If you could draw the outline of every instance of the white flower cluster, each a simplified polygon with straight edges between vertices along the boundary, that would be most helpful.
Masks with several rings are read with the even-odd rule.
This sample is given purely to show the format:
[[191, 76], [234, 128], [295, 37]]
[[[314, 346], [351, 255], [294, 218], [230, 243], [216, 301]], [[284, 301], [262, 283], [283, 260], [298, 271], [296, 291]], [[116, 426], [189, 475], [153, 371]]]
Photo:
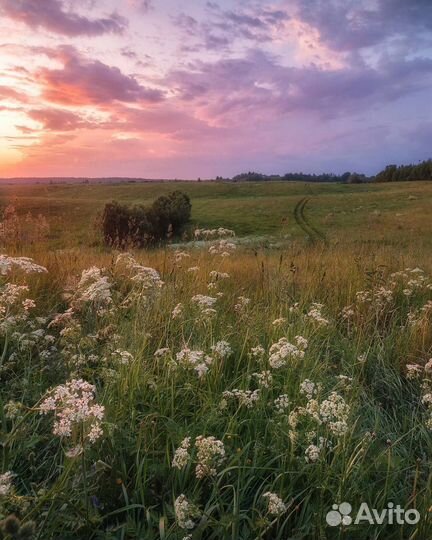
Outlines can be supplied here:
[[217, 474], [217, 470], [225, 459], [225, 450], [223, 442], [212, 436], [207, 437], [199, 436], [195, 440], [195, 445], [197, 452], [196, 478], [201, 479], [210, 476], [214, 476]]
[[176, 319], [180, 317], [182, 315], [183, 311], [183, 305], [180, 303], [178, 303], [174, 308], [171, 314], [172, 319]]
[[378, 310], [382, 310], [387, 306], [393, 301], [393, 291], [382, 286], [381, 286], [373, 290], [358, 291], [356, 294], [356, 302], [359, 304], [369, 304], [374, 308]]
[[176, 361], [173, 366], [180, 366], [186, 368], [190, 368], [194, 369], [197, 374], [199, 378], [201, 378], [206, 375], [213, 360], [211, 356], [206, 355], [204, 351], [196, 350], [192, 350], [186, 347], [176, 354]]
[[428, 290], [432, 290], [432, 284], [429, 278], [422, 269], [418, 268], [410, 269], [412, 268], [406, 268], [405, 270], [394, 273], [390, 275], [390, 285], [394, 288], [401, 286], [403, 289], [403, 294], [408, 297], [412, 296], [416, 293]]
[[39, 273], [46, 273], [49, 271], [44, 267], [35, 263], [33, 259], [26, 257], [11, 257], [0, 253], [0, 274], [5, 275], [15, 270], [21, 271], [26, 274]]
[[0, 475], [0, 496], [8, 496], [12, 489], [13, 473], [9, 471], [6, 472]]
[[230, 276], [229, 274], [225, 272], [221, 272], [213, 270], [214, 271], [211, 271], [209, 275], [211, 280], [214, 282], [216, 282], [222, 280], [228, 279]]
[[133, 283], [139, 286], [141, 290], [150, 291], [158, 291], [164, 284], [160, 277], [159, 273], [155, 269], [141, 265], [135, 260], [133, 256], [128, 253], [125, 253], [118, 256], [115, 263], [116, 271], [123, 271]]
[[[296, 429], [298, 423], [301, 417], [308, 417], [319, 425], [326, 425], [332, 434], [337, 437], [344, 435], [348, 428], [348, 419], [350, 412], [350, 408], [341, 395], [334, 391], [324, 400], [320, 403], [316, 396], [321, 390], [320, 386], [307, 379], [301, 385], [301, 391], [307, 398], [307, 403], [305, 407], [298, 407], [289, 413], [289, 423], [292, 429]], [[295, 438], [295, 433], [291, 432], [290, 436]]]
[[332, 391], [328, 398], [321, 403], [319, 410], [320, 417], [323, 423], [328, 425], [331, 432], [336, 436], [341, 436], [345, 434], [348, 428], [347, 420], [350, 412], [350, 408], [341, 395]]
[[220, 227], [216, 229], [195, 229], [194, 234], [195, 240], [201, 240], [199, 239], [209, 240], [213, 240], [219, 238], [235, 237], [235, 231], [226, 228]]
[[267, 492], [263, 494], [263, 498], [267, 499], [267, 509], [268, 513], [274, 516], [279, 516], [283, 514], [287, 509], [287, 505], [283, 501], [276, 493], [271, 492]]
[[312, 303], [306, 316], [319, 326], [328, 326], [329, 324], [329, 320], [324, 317], [322, 313], [322, 311], [324, 307], [324, 305], [319, 303]]
[[224, 258], [230, 256], [236, 249], [236, 245], [232, 242], [225, 240], [221, 240], [209, 247], [209, 253], [212, 255], [219, 255]]
[[232, 355], [233, 351], [230, 345], [227, 341], [221, 340], [211, 347], [211, 350], [215, 356], [221, 359], [225, 359]]
[[186, 466], [190, 458], [189, 450], [191, 443], [191, 437], [187, 437], [182, 440], [180, 447], [176, 448], [172, 462], [172, 467], [174, 468], [181, 469]]
[[321, 385], [315, 383], [308, 379], [305, 379], [300, 385], [300, 393], [306, 396], [308, 400], [312, 399], [312, 397], [316, 396], [321, 389]]
[[421, 399], [422, 404], [426, 407], [426, 420], [425, 424], [428, 429], [432, 431], [432, 358], [423, 366], [416, 364], [406, 365], [407, 373], [407, 378], [414, 379], [420, 379], [421, 383], [422, 396]]
[[50, 395], [40, 404], [40, 414], [46, 414], [50, 412], [54, 412], [55, 418], [53, 429], [53, 434], [62, 437], [71, 437], [74, 435], [81, 435], [80, 443], [83, 438], [93, 443], [102, 436], [101, 422], [104, 417], [104, 407], [95, 402], [95, 386], [81, 379], [74, 379], [62, 385], [57, 386]]
[[119, 365], [130, 365], [134, 359], [133, 355], [129, 352], [125, 350], [120, 349], [116, 349], [111, 353], [111, 357], [114, 361], [116, 363]]
[[[196, 460], [195, 474], [198, 479], [217, 475], [217, 470], [223, 462], [225, 458], [225, 449], [222, 441], [218, 440], [213, 436], [206, 437], [202, 436], [198, 436], [195, 440]], [[191, 458], [190, 450], [191, 446], [191, 437], [186, 437], [182, 442], [179, 448], [176, 449], [172, 462], [172, 468], [181, 469], [186, 466]]]
[[240, 407], [252, 408], [257, 401], [259, 400], [260, 396], [260, 389], [252, 390], [243, 390], [235, 389], [231, 391], [223, 391], [223, 398], [228, 399], [233, 399], [237, 401]]
[[287, 394], [283, 394], [277, 397], [274, 401], [274, 405], [278, 414], [284, 414], [287, 410], [289, 408], [290, 402], [289, 398]]
[[261, 372], [253, 373], [252, 375], [257, 381], [258, 385], [263, 388], [267, 388], [267, 389], [271, 387], [273, 379], [273, 377], [272, 373], [268, 370], [265, 370]]
[[194, 504], [190, 503], [184, 494], [182, 494], [174, 501], [174, 509], [177, 523], [180, 528], [189, 530], [193, 529], [196, 525], [201, 516], [201, 512], [199, 510]]
[[320, 456], [321, 449], [320, 447], [313, 444], [311, 444], [306, 448], [305, 453], [305, 458], [308, 463], [314, 463], [318, 461]]
[[264, 357], [265, 353], [265, 349], [261, 345], [257, 345], [257, 346], [251, 348], [250, 352], [249, 353], [249, 357], [252, 358], [260, 360]]
[[99, 309], [108, 307], [112, 303], [111, 286], [112, 286], [107, 276], [104, 276], [100, 268], [94, 266], [83, 271], [75, 292], [72, 297], [71, 304], [73, 308], [79, 308], [87, 304], [90, 304]]
[[296, 345], [291, 343], [284, 337], [279, 339], [277, 343], [272, 344], [269, 350], [269, 364], [274, 370], [285, 366], [289, 360], [303, 359], [308, 344], [307, 340], [301, 336], [296, 336], [295, 341]]
[[193, 304], [195, 304], [200, 310], [201, 315], [208, 316], [212, 316], [216, 314], [216, 310], [213, 307], [217, 301], [217, 298], [200, 294], [198, 294], [193, 296], [191, 300]]

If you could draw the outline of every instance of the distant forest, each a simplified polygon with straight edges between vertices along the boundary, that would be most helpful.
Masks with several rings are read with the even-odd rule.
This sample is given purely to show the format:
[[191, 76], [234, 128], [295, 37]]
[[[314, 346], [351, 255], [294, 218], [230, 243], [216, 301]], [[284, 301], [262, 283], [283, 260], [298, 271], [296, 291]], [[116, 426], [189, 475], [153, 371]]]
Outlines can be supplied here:
[[377, 182], [399, 182], [403, 181], [432, 180], [432, 160], [430, 159], [422, 162], [416, 165], [403, 165], [399, 166], [393, 165], [389, 165], [382, 171], [377, 174], [374, 180]]
[[346, 172], [340, 175], [330, 173], [322, 174], [290, 173], [283, 175], [266, 175], [255, 172], [242, 173], [235, 176], [230, 180], [235, 182], [252, 181], [294, 181], [317, 182], [330, 182], [353, 183], [376, 182], [394, 182], [407, 181], [432, 180], [432, 160], [428, 159], [416, 165], [389, 165], [375, 176], [367, 177], [366, 175], [354, 172]]

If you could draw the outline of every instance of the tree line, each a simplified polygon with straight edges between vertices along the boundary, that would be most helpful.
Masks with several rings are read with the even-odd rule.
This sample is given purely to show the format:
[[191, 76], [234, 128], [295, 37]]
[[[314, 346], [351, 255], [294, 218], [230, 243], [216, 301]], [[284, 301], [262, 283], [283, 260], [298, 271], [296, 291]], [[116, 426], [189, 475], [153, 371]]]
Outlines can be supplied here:
[[430, 159], [415, 165], [413, 164], [396, 166], [398, 165], [389, 165], [383, 170], [378, 173], [375, 177], [375, 182], [396, 182], [407, 181], [428, 180], [432, 180], [432, 160]]

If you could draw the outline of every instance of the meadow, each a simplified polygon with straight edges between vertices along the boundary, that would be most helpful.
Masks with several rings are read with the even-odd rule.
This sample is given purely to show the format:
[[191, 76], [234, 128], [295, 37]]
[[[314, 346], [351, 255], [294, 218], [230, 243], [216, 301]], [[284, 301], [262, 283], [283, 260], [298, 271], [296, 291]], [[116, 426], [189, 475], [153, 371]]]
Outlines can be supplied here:
[[[1, 186], [0, 205], [14, 204], [20, 216], [43, 214], [49, 225], [47, 236], [30, 243], [20, 241], [2, 247], [0, 259], [0, 513], [0, 538], [141, 540], [296, 539], [371, 539], [428, 540], [432, 535], [432, 222], [428, 217], [431, 208], [432, 184], [422, 183], [359, 185], [280, 183], [183, 183]], [[156, 249], [120, 253], [103, 246], [94, 224], [106, 201], [145, 203], [179, 188], [192, 198], [192, 234]], [[353, 521], [363, 502], [379, 512], [398, 506], [412, 512], [405, 521]], [[353, 512], [338, 506], [335, 523], [327, 523], [327, 513], [340, 503], [349, 503]]]

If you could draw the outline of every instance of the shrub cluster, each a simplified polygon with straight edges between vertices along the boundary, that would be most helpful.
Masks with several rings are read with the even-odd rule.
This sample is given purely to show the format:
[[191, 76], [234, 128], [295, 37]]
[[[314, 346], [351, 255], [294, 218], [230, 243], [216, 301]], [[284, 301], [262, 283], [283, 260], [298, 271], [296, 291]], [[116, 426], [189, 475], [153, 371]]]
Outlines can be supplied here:
[[191, 213], [191, 205], [189, 197], [180, 191], [175, 191], [167, 196], [160, 196], [149, 208], [142, 205], [125, 205], [114, 201], [105, 205], [101, 221], [101, 226], [104, 240], [106, 244], [112, 247], [124, 248], [128, 246], [143, 247], [154, 244], [178, 234], [190, 219]]

